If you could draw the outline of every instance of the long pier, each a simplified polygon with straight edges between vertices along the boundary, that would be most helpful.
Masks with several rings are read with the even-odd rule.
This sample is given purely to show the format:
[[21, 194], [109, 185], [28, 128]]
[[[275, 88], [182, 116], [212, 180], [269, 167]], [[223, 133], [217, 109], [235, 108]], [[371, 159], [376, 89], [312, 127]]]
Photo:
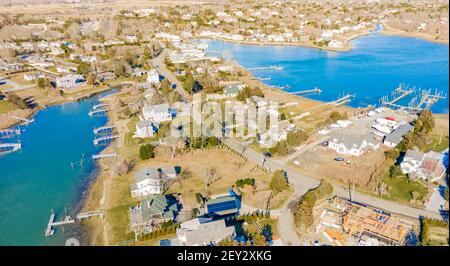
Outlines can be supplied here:
[[98, 145], [102, 143], [102, 142], [106, 142], [111, 141], [119, 137], [117, 136], [119, 135], [106, 135], [108, 136], [104, 136], [99, 138], [94, 139], [94, 141], [93, 141], [95, 145]]
[[95, 160], [99, 159], [108, 158], [116, 157], [117, 155], [117, 153], [110, 153], [106, 154], [102, 154], [92, 155], [92, 159]]
[[95, 110], [91, 110], [88, 114], [89, 116], [100, 115], [104, 114], [110, 110], [108, 109], [99, 109]]
[[417, 97], [414, 97], [408, 105], [408, 106], [401, 105], [397, 103], [399, 101], [409, 95], [415, 92], [415, 88], [407, 89], [403, 89], [401, 84], [394, 92], [401, 94], [394, 99], [389, 101], [387, 96], [382, 97], [380, 100], [381, 105], [387, 107], [403, 110], [407, 110], [411, 112], [419, 112], [425, 109], [428, 110], [432, 107], [433, 104], [442, 99], [444, 99], [447, 97], [441, 92], [436, 90], [435, 94], [431, 94], [431, 89], [425, 91], [421, 91], [419, 100], [416, 104]]
[[250, 70], [281, 70], [285, 69], [281, 66], [271, 65], [273, 66], [268, 66], [256, 67], [252, 67], [246, 69]]
[[0, 152], [13, 152], [18, 150], [21, 149], [21, 143], [0, 143]]
[[348, 94], [334, 101], [326, 103], [327, 104], [332, 104], [337, 106], [345, 104], [351, 101], [355, 96], [355, 95]]
[[253, 79], [257, 80], [262, 81], [267, 81], [273, 79], [270, 77], [256, 77]]
[[47, 237], [51, 236], [55, 234], [55, 229], [53, 227], [66, 225], [76, 223], [84, 219], [88, 219], [91, 217], [99, 217], [104, 218], [104, 211], [101, 210], [91, 211], [79, 213], [73, 219], [70, 215], [66, 215], [63, 220], [59, 221], [55, 221], [56, 219], [56, 214], [52, 211], [49, 221], [47, 225], [47, 227], [45, 231], [45, 236]]
[[96, 110], [103, 107], [111, 106], [111, 104], [107, 104], [101, 103], [96, 105], [95, 105], [91, 108], [94, 110]]
[[310, 94], [318, 94], [322, 93], [322, 90], [321, 89], [316, 87], [317, 88], [306, 90], [297, 91], [293, 92], [289, 92], [289, 94], [301, 95]]
[[2, 129], [4, 130], [0, 130], [0, 138], [9, 138], [13, 137], [17, 135], [20, 135], [21, 132], [20, 129]]
[[35, 119], [28, 119], [16, 116], [9, 116], [12, 118], [23, 122], [23, 124], [29, 124], [35, 121], [33, 120]]
[[108, 126], [97, 127], [99, 128], [94, 128], [93, 133], [97, 135], [101, 133], [108, 132], [112, 132], [110, 131], [116, 127], [112, 125], [106, 125]]

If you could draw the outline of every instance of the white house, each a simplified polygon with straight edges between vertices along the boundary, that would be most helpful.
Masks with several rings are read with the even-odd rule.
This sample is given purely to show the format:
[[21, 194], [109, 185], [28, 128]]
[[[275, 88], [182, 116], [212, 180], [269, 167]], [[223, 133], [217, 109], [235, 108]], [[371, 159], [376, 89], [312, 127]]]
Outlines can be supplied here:
[[400, 165], [403, 174], [409, 174], [417, 172], [423, 160], [425, 155], [421, 152], [417, 150], [408, 150], [405, 155]]
[[421, 152], [417, 150], [408, 150], [403, 159], [400, 165], [401, 169], [404, 174], [408, 174], [409, 178], [416, 178], [424, 180], [429, 180], [431, 183], [440, 179], [445, 175], [446, 169], [443, 163], [444, 154], [431, 151], [425, 154]]
[[371, 133], [364, 136], [356, 136], [339, 132], [335, 132], [330, 138], [328, 143], [328, 147], [334, 150], [339, 154], [345, 155], [358, 156], [362, 155], [367, 149], [377, 150], [380, 144], [374, 137]]
[[160, 82], [159, 77], [159, 73], [154, 69], [152, 70], [147, 72], [147, 82], [149, 82], [151, 84], [159, 84]]
[[158, 123], [172, 120], [172, 116], [169, 105], [166, 103], [162, 104], [156, 105], [145, 105], [142, 110], [142, 115], [144, 120], [147, 120], [153, 122], [158, 122]]
[[156, 132], [157, 132], [159, 128], [159, 124], [154, 122], [146, 121], [140, 121], [136, 123], [136, 130], [133, 137], [136, 138], [148, 138], [153, 137]]
[[156, 194], [162, 194], [166, 188], [167, 184], [167, 180], [161, 175], [159, 169], [155, 168], [146, 168], [136, 173], [135, 178], [136, 182], [131, 186], [131, 193], [132, 197], [141, 197]]
[[218, 220], [214, 221], [209, 218], [200, 217], [181, 223], [180, 228], [177, 229], [177, 238], [171, 240], [171, 246], [201, 246], [215, 244], [228, 237], [234, 237], [236, 233], [234, 226], [227, 227], [224, 220]]
[[70, 74], [65, 76], [56, 78], [56, 83], [57, 87], [64, 89], [68, 89], [73, 88], [80, 86], [86, 85], [86, 81], [84, 77], [82, 75], [78, 74]]

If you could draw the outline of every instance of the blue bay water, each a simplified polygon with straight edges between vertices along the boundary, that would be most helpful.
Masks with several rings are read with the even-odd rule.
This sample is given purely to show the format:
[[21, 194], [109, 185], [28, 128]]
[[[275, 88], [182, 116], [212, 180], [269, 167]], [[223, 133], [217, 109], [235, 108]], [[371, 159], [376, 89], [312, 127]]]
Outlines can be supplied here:
[[72, 167], [71, 162], [80, 161], [83, 155], [86, 159], [101, 151], [101, 147], [94, 147], [93, 142], [93, 128], [104, 124], [108, 121], [106, 117], [89, 118], [88, 113], [93, 104], [99, 101], [100, 94], [85, 101], [54, 106], [38, 112], [35, 116], [33, 124], [21, 127], [24, 131], [21, 135], [22, 150], [0, 156], [0, 245], [63, 245], [68, 237], [82, 237], [81, 231], [74, 226], [66, 226], [63, 234], [62, 229], [57, 229], [56, 235], [46, 238], [44, 234], [52, 208], [57, 214], [57, 218], [61, 219], [64, 214], [64, 206], [70, 215], [78, 211], [81, 198], [89, 182], [95, 177], [96, 167], [91, 160], [85, 161], [82, 168], [80, 165]]
[[[244, 67], [256, 67], [274, 65], [281, 65], [285, 69], [281, 71], [252, 71], [256, 77], [271, 77], [271, 80], [263, 81], [269, 85], [283, 86], [288, 84], [290, 88], [285, 91], [297, 91], [311, 89], [317, 86], [323, 90], [322, 94], [307, 96], [313, 99], [325, 101], [335, 100], [345, 93], [356, 94], [356, 98], [349, 105], [353, 107], [367, 106], [369, 104], [379, 104], [379, 99], [385, 95], [391, 96], [391, 92], [401, 83], [405, 83], [412, 87], [435, 90], [436, 89], [442, 90], [448, 97], [449, 83], [449, 45], [434, 43], [419, 39], [385, 35], [375, 33], [353, 40], [353, 49], [347, 52], [333, 52], [297, 46], [247, 45], [230, 43], [208, 39], [208, 50], [222, 53], [236, 61]], [[448, 98], [434, 105], [432, 111], [436, 113], [448, 113], [449, 109]], [[401, 104], [408, 104], [413, 96], [404, 100]]]

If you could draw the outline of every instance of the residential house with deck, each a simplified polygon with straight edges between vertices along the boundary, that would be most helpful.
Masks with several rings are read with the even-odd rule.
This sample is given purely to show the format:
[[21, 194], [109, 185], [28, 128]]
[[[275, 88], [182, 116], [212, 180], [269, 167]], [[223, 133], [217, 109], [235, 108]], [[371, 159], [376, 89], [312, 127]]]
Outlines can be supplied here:
[[412, 131], [413, 131], [414, 127], [410, 124], [408, 123], [399, 126], [392, 132], [391, 133], [386, 135], [383, 141], [383, 144], [389, 147], [395, 147], [402, 141], [403, 137], [403, 136]]
[[65, 76], [56, 78], [56, 85], [58, 88], [65, 89], [71, 89], [77, 87], [86, 85], [86, 81], [84, 77], [82, 75], [78, 74], [70, 74]]
[[145, 105], [142, 110], [142, 116], [143, 120], [147, 120], [153, 122], [157, 122], [159, 123], [168, 121], [172, 120], [172, 114], [169, 106], [166, 102], [162, 104], [156, 105]]
[[444, 154], [432, 151], [425, 153], [421, 152], [416, 149], [412, 150], [408, 150], [405, 155], [400, 165], [403, 174], [407, 174], [411, 178], [415, 178], [432, 182], [440, 180], [444, 176], [446, 172], [446, 168], [444, 164]]
[[177, 238], [171, 239], [169, 243], [173, 246], [197, 246], [214, 245], [218, 243], [222, 240], [228, 237], [234, 237], [236, 233], [234, 226], [227, 226], [224, 219], [214, 221], [210, 218], [199, 217], [185, 222], [181, 223], [180, 228], [177, 229]]
[[130, 226], [133, 231], [139, 231], [145, 233], [150, 233], [162, 223], [175, 220], [181, 207], [181, 206], [175, 197], [171, 195], [153, 195], [148, 198], [143, 200], [136, 206], [130, 208], [129, 212], [130, 222]]
[[365, 135], [359, 136], [354, 135], [341, 132], [334, 132], [330, 137], [328, 144], [328, 148], [335, 150], [338, 154], [354, 156], [361, 156], [365, 152], [370, 149], [375, 150], [379, 148], [380, 142], [376, 139], [372, 133], [369, 133]]

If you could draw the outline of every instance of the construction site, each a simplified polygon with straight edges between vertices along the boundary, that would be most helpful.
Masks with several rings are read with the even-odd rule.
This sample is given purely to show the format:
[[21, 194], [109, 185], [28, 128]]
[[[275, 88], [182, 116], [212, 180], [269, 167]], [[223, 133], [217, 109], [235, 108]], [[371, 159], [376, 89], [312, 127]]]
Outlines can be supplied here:
[[335, 197], [324, 201], [315, 206], [313, 210], [314, 214], [315, 228], [315, 232], [310, 235], [311, 240], [317, 245], [348, 246], [397, 246], [414, 245], [417, 240], [417, 231], [419, 227], [419, 221], [405, 218], [380, 210], [348, 201], [338, 197]]

